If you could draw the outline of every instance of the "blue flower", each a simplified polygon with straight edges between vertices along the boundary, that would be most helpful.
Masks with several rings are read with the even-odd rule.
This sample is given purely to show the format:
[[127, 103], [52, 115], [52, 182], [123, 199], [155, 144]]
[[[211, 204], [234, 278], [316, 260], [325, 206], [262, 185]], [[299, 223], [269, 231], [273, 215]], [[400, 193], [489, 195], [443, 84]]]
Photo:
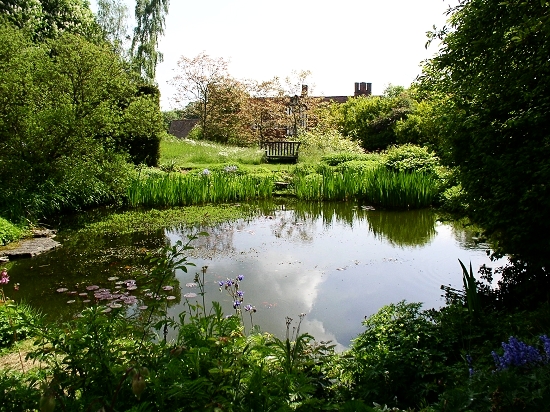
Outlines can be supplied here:
[[202, 172], [203, 177], [204, 176], [207, 176], [211, 174], [210, 170], [206, 169], [205, 168]]
[[242, 281], [244, 278], [244, 276], [242, 275], [238, 275], [237, 278], [238, 281]]
[[547, 335], [541, 335], [540, 338], [543, 344], [544, 351], [546, 355], [546, 360], [549, 361], [550, 359], [550, 337], [549, 339]]
[[242, 297], [243, 297], [244, 293], [244, 291], [240, 290], [237, 291], [237, 296]]
[[523, 367], [539, 363], [543, 360], [541, 355], [537, 349], [528, 345], [514, 337], [510, 337], [508, 343], [501, 343], [505, 353], [501, 356], [497, 355], [494, 351], [492, 353], [497, 369], [501, 370], [506, 369], [511, 366]]
[[238, 301], [234, 301], [233, 304], [233, 308], [236, 309], [241, 305], [241, 302], [237, 300]]

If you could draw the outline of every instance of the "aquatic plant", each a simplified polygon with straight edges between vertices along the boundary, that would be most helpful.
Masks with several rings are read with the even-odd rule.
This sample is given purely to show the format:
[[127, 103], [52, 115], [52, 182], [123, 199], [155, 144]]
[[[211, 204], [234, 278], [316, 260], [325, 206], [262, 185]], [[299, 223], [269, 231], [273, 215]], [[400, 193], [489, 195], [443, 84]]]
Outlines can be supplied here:
[[267, 198], [272, 196], [274, 185], [274, 177], [269, 175], [257, 175], [232, 173], [232, 168], [228, 171], [212, 171], [204, 168], [199, 174], [191, 173], [184, 174], [176, 173], [158, 175], [138, 176], [130, 184], [127, 194], [128, 202], [131, 207], [144, 206], [155, 207], [180, 206], [209, 203], [215, 203]]
[[299, 199], [308, 200], [362, 200], [368, 203], [391, 208], [417, 208], [426, 207], [432, 204], [438, 192], [438, 187], [435, 179], [429, 175], [417, 172], [395, 172], [382, 167], [359, 169], [342, 169], [336, 170], [330, 167], [324, 167], [319, 170], [317, 174], [313, 175], [308, 174], [304, 175], [298, 174], [293, 182], [296, 189], [296, 194]]

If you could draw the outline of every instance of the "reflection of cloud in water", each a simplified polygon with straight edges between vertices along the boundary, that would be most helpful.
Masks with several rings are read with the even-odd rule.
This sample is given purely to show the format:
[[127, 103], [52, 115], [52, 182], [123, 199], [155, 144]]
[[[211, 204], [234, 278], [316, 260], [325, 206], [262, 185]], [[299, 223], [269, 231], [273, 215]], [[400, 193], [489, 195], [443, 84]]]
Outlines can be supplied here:
[[265, 296], [268, 302], [289, 302], [286, 306], [291, 313], [286, 314], [291, 317], [303, 312], [309, 314], [317, 297], [319, 287], [324, 280], [321, 272], [315, 269], [305, 270], [301, 262], [292, 261], [293, 255], [282, 256], [271, 253], [262, 254], [261, 273], [269, 273], [269, 281], [265, 288], [262, 288], [262, 296]]
[[333, 333], [326, 331], [324, 326], [322, 322], [316, 319], [308, 319], [307, 316], [302, 320], [301, 333], [306, 332], [315, 337], [316, 341], [321, 342], [321, 341], [328, 342], [330, 341], [330, 345], [335, 345], [335, 350], [338, 352], [342, 352], [348, 348], [344, 345], [338, 342], [335, 335]]

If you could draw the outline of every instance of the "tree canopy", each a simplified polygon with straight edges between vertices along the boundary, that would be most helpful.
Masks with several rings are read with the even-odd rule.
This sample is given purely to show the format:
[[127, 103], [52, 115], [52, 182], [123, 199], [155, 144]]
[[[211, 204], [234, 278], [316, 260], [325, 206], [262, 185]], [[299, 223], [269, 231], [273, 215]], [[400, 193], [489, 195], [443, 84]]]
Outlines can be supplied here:
[[550, 49], [550, 2], [546, 0], [527, 1], [521, 0], [462, 0], [452, 12], [448, 27], [432, 34], [433, 38], [442, 40], [442, 45], [439, 54], [425, 65], [421, 83], [424, 90], [435, 95], [445, 96], [447, 131], [453, 161], [459, 168], [461, 182], [467, 194], [470, 215], [498, 242], [499, 250], [547, 267], [550, 247], [550, 91], [550, 61], [547, 54]]

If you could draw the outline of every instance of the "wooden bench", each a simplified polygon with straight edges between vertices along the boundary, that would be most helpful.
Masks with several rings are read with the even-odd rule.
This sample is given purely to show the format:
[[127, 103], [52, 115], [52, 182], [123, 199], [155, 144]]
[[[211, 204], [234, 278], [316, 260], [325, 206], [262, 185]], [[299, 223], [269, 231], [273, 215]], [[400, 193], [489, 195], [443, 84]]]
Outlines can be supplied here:
[[296, 163], [298, 159], [298, 150], [302, 142], [281, 140], [282, 141], [263, 141], [260, 146], [265, 149], [266, 161], [291, 161]]

